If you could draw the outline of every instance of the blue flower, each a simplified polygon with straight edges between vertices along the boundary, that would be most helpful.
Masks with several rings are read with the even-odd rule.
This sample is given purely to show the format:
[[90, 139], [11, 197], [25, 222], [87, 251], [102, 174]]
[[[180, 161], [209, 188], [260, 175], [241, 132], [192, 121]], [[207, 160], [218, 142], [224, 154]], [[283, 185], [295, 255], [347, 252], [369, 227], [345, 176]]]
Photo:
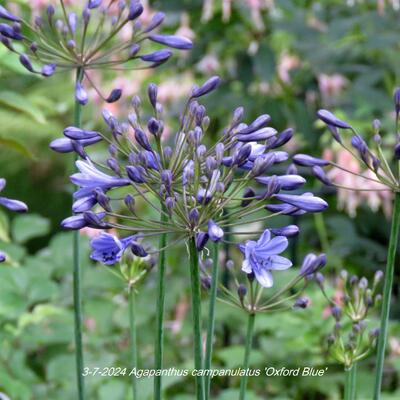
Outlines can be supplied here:
[[273, 278], [271, 272], [273, 270], [286, 270], [292, 266], [292, 262], [286, 258], [278, 255], [286, 249], [288, 245], [288, 241], [286, 237], [282, 236], [277, 236], [271, 239], [271, 233], [267, 228], [257, 242], [253, 241], [248, 241], [244, 244], [240, 245], [240, 250], [244, 253], [245, 258], [242, 264], [242, 270], [248, 274], [254, 273], [256, 279], [262, 286], [268, 288], [273, 286]]
[[94, 238], [91, 242], [92, 252], [90, 256], [92, 260], [98, 261], [106, 265], [112, 265], [118, 262], [121, 258], [125, 251], [129, 246], [135, 240], [136, 236], [129, 236], [123, 239], [119, 239], [119, 238], [111, 234], [102, 232], [98, 237]]
[[74, 194], [74, 198], [77, 199], [73, 207], [74, 212], [83, 212], [89, 210], [97, 201], [95, 197], [94, 191], [98, 188], [105, 192], [113, 188], [130, 185], [130, 180], [127, 179], [114, 177], [106, 174], [100, 171], [93, 165], [91, 163], [77, 160], [76, 165], [80, 172], [72, 175], [71, 178], [71, 182], [80, 187]]

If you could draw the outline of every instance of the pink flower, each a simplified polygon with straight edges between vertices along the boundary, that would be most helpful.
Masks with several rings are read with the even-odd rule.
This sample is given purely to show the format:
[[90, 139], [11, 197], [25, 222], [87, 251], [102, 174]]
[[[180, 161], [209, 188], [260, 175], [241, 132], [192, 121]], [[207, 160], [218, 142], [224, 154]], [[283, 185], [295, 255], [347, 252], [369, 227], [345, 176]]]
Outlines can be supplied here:
[[[367, 204], [373, 212], [377, 212], [381, 207], [388, 218], [391, 214], [392, 200], [392, 192], [385, 190], [386, 186], [378, 182], [375, 182], [370, 179], [377, 179], [376, 175], [370, 170], [362, 171], [359, 163], [348, 151], [341, 149], [335, 154], [330, 150], [324, 152], [324, 159], [333, 160], [339, 165], [345, 166], [347, 170], [363, 176], [354, 175], [334, 166], [327, 174], [328, 178], [332, 180], [335, 184], [355, 189], [354, 191], [338, 187], [338, 208], [346, 211], [351, 217], [355, 217], [357, 208], [362, 204]], [[362, 178], [364, 176], [369, 179]], [[360, 191], [361, 188], [365, 191]]]
[[283, 53], [280, 57], [277, 68], [278, 75], [281, 80], [286, 83], [290, 83], [291, 79], [290, 74], [291, 71], [299, 67], [300, 65], [300, 61], [298, 57], [287, 53]]
[[318, 82], [323, 102], [326, 104], [332, 103], [332, 99], [334, 100], [339, 96], [342, 91], [348, 84], [348, 80], [343, 76], [339, 74], [328, 75], [326, 74], [320, 74], [318, 77]]

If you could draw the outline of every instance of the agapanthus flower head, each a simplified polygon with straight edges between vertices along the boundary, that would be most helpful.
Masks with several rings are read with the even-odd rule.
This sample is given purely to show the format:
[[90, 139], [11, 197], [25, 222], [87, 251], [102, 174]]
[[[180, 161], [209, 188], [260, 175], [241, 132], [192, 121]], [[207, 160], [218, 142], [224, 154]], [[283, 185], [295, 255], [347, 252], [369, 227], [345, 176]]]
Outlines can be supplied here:
[[325, 287], [320, 285], [322, 291], [329, 303], [329, 309], [334, 321], [333, 333], [329, 335], [327, 342], [330, 355], [338, 362], [344, 365], [346, 369], [351, 367], [354, 363], [367, 357], [373, 352], [376, 342], [375, 329], [370, 330], [369, 334], [366, 335], [368, 315], [371, 309], [379, 304], [381, 297], [379, 285], [382, 278], [382, 272], [378, 271], [371, 286], [365, 277], [350, 276], [344, 269], [340, 274], [336, 283], [340, 295], [331, 299], [327, 295]]
[[[317, 117], [326, 124], [332, 134], [336, 147], [340, 146], [336, 159], [332, 156], [330, 157], [318, 158], [304, 154], [298, 154], [293, 157], [294, 163], [300, 166], [310, 168], [313, 175], [325, 185], [337, 187], [339, 192], [339, 204], [348, 209], [351, 215], [355, 215], [355, 210], [358, 204], [366, 200], [375, 212], [383, 202], [386, 214], [390, 214], [390, 207], [386, 206], [392, 195], [400, 190], [400, 176], [398, 172], [397, 163], [400, 158], [400, 145], [398, 139], [398, 90], [395, 90], [394, 101], [396, 116], [396, 140], [394, 145], [386, 146], [380, 134], [380, 121], [374, 120], [372, 124], [373, 134], [369, 136], [370, 140], [362, 136], [348, 123], [326, 110], [318, 110]], [[345, 191], [354, 192], [346, 196]], [[325, 151], [325, 155], [332, 153]], [[340, 130], [344, 131], [342, 136]]]
[[[245, 226], [249, 223], [266, 220], [277, 214], [284, 214], [289, 207], [292, 213], [320, 212], [328, 206], [323, 200], [308, 193], [290, 196], [286, 192], [299, 189], [306, 181], [298, 174], [280, 175], [271, 171], [289, 158], [288, 153], [277, 149], [275, 137], [279, 132], [269, 126], [271, 119], [269, 115], [263, 114], [248, 124], [243, 122], [243, 108], [236, 109], [228, 126], [219, 134], [216, 142], [212, 142], [208, 133], [210, 123], [205, 106], [199, 103], [201, 97], [215, 90], [221, 81], [218, 77], [213, 77], [202, 85], [191, 90], [183, 112], [176, 124], [178, 129], [174, 138], [163, 139], [163, 128], [167, 123], [164, 119], [156, 84], [150, 84], [147, 91], [151, 112], [149, 116], [142, 108], [144, 104], [136, 95], [132, 102], [132, 112], [121, 121], [106, 110], [102, 113], [109, 134], [70, 126], [64, 130], [64, 138], [56, 139], [50, 146], [58, 152], [75, 151], [82, 159], [76, 162], [79, 172], [71, 176], [71, 181], [78, 187], [74, 195], [73, 211], [78, 215], [66, 219], [63, 223], [64, 228], [79, 229], [86, 223], [104, 230], [113, 227], [133, 234], [142, 233], [147, 239], [166, 233], [176, 239], [172, 243], [194, 238], [198, 251], [203, 250], [209, 241], [217, 242], [225, 240], [224, 231], [227, 227]], [[298, 234], [298, 227], [294, 225], [265, 231], [259, 242], [250, 242], [246, 245], [249, 249], [246, 259], [255, 269], [254, 273], [266, 286], [273, 281], [267, 276], [269, 271], [291, 265], [290, 261], [273, 252], [272, 244], [278, 240], [287, 247], [287, 238]], [[90, 149], [98, 142], [107, 142], [109, 154], [105, 160], [92, 157]], [[163, 223], [157, 218], [149, 218], [144, 213], [144, 209], [165, 217]], [[272, 202], [279, 210], [266, 211], [266, 206]], [[135, 249], [138, 255], [145, 253], [136, 244], [130, 248]], [[276, 235], [268, 245], [268, 235]], [[237, 229], [237, 235], [246, 234]], [[268, 135], [258, 134], [268, 130]], [[244, 136], [252, 136], [248, 141]]]
[[[5, 22], [0, 23], [0, 40], [11, 51], [18, 54], [21, 64], [30, 72], [47, 77], [64, 70], [79, 70], [80, 79], [76, 87], [76, 99], [84, 106], [88, 101], [86, 86], [91, 85], [106, 102], [113, 103], [121, 97], [121, 88], [116, 88], [109, 95], [103, 96], [89, 76], [87, 71], [100, 69], [115, 70], [125, 69], [129, 70], [153, 68], [159, 66], [170, 58], [172, 53], [168, 48], [187, 50], [192, 48], [192, 42], [188, 39], [180, 36], [159, 34], [154, 32], [163, 22], [164, 13], [156, 13], [148, 24], [143, 24], [140, 19], [144, 9], [139, 0], [103, 1], [83, 1], [83, 9], [67, 9], [65, 2], [61, 0], [59, 8], [49, 4], [43, 15], [35, 17], [34, 24], [12, 14], [3, 7], [0, 8], [0, 16]], [[154, 50], [152, 43], [168, 47]], [[14, 47], [14, 42], [19, 45]]]

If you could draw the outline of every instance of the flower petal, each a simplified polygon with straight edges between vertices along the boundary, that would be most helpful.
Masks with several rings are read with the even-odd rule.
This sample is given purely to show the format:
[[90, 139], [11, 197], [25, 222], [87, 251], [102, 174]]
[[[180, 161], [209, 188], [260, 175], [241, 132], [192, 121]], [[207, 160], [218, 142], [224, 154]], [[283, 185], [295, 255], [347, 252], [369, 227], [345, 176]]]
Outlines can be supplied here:
[[271, 257], [271, 264], [269, 268], [272, 270], [285, 270], [289, 268], [293, 265], [291, 261], [288, 259], [284, 257], [276, 255], [276, 256]]

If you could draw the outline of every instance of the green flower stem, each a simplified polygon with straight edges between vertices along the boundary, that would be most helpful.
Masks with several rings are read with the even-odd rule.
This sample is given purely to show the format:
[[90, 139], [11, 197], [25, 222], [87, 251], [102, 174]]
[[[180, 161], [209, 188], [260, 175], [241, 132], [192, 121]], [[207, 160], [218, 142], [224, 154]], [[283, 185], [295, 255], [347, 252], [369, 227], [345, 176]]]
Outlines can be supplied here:
[[[218, 256], [219, 255], [218, 248], [218, 242], [213, 244], [212, 256], [213, 262], [211, 280], [210, 297], [209, 302], [208, 321], [208, 325], [206, 343], [206, 352], [205, 356], [204, 369], [209, 370], [211, 367], [212, 352], [213, 346], [213, 341], [215, 322], [215, 306], [217, 294], [219, 261]], [[211, 379], [209, 375], [205, 375], [205, 399], [208, 400], [210, 395], [210, 383]]]
[[357, 373], [357, 363], [355, 363], [347, 370], [345, 370], [345, 383], [344, 400], [355, 400], [356, 398], [356, 393], [357, 385], [356, 387]]
[[[201, 298], [200, 281], [198, 261], [198, 254], [194, 237], [190, 239], [189, 244], [190, 273], [191, 277], [192, 304], [193, 326], [194, 354], [194, 366], [196, 370], [202, 369], [202, 348], [201, 325]], [[204, 400], [204, 381], [202, 376], [196, 376], [196, 390], [197, 400]]]
[[[80, 255], [80, 235], [79, 231], [74, 231], [73, 236], [73, 289], [74, 311], [75, 350], [76, 356], [76, 368], [78, 392], [78, 400], [84, 400], [85, 396], [83, 371], [84, 365], [82, 337], [82, 324], [83, 320], [82, 313], [81, 278]], [[76, 127], [80, 127], [82, 123], [82, 108], [78, 101], [75, 101], [74, 116], [74, 123]], [[76, 81], [80, 81], [82, 78], [82, 71], [78, 68], [76, 77]]]
[[[137, 344], [136, 323], [136, 319], [135, 298], [134, 287], [131, 285], [129, 285], [129, 310], [130, 332], [131, 359], [131, 367], [132, 369], [137, 367]], [[132, 378], [132, 388], [133, 400], [137, 400], [137, 379], [133, 373]]]
[[[165, 266], [166, 250], [164, 248], [166, 247], [167, 239], [166, 232], [160, 236], [159, 245], [159, 249], [164, 249], [160, 251], [159, 257], [157, 291], [158, 293], [157, 297], [156, 332], [155, 355], [155, 369], [160, 371], [163, 367], [164, 337], [164, 322], [165, 300]], [[154, 400], [161, 400], [162, 382], [161, 373], [160, 376], [154, 376]], [[167, 221], [167, 216], [163, 211], [161, 214], [161, 222], [164, 223]], [[164, 212], [166, 208], [162, 205]]]
[[[249, 313], [248, 318], [247, 331], [246, 336], [245, 351], [243, 364], [242, 369], [246, 371], [249, 366], [249, 359], [252, 345], [254, 328], [255, 318], [255, 313]], [[248, 378], [246, 374], [241, 377], [240, 387], [240, 391], [239, 400], [245, 400], [246, 390]]]
[[384, 287], [382, 305], [380, 331], [378, 341], [375, 382], [374, 395], [374, 400], [380, 400], [380, 395], [385, 355], [385, 351], [387, 340], [388, 328], [390, 309], [391, 296], [393, 283], [394, 270], [396, 254], [398, 242], [400, 223], [400, 193], [396, 193], [395, 197], [390, 238], [387, 259], [384, 282]]

